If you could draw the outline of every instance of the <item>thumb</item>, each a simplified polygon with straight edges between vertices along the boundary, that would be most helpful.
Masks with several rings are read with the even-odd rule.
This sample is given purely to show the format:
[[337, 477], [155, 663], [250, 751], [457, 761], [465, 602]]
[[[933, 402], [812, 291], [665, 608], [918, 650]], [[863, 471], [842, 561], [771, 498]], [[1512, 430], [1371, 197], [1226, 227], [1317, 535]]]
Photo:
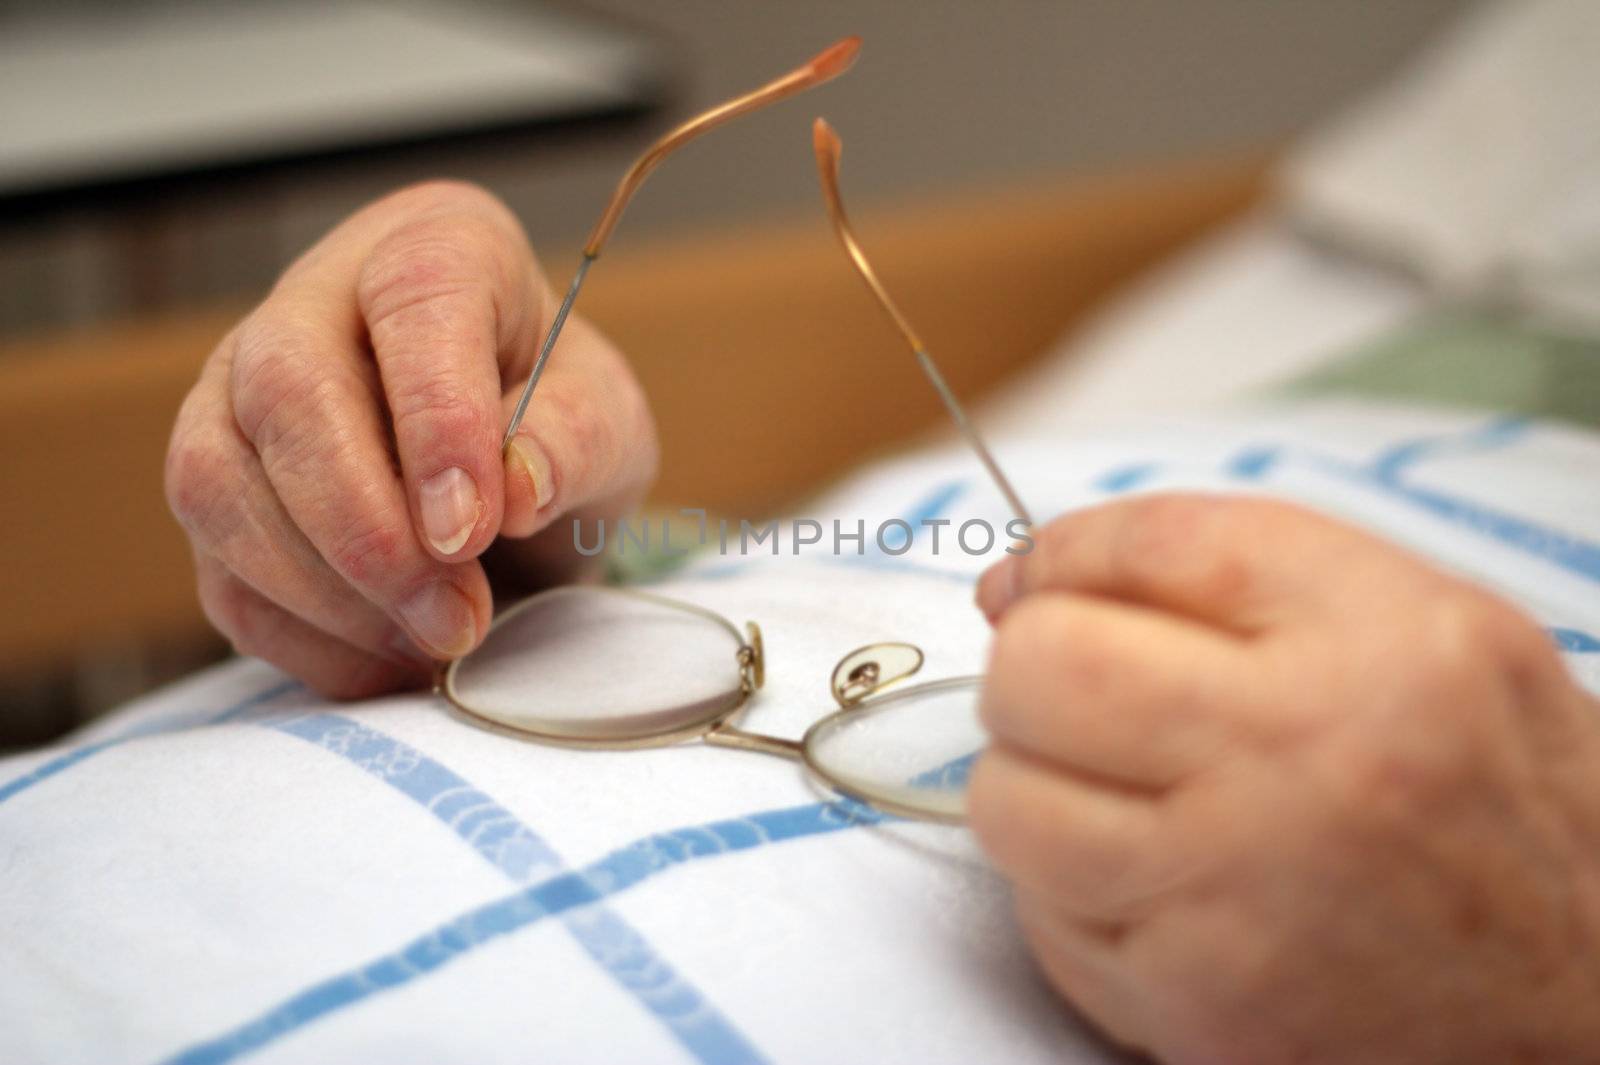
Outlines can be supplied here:
[[[588, 322], [576, 316], [569, 319], [534, 393], [526, 415], [504, 456], [505, 500], [500, 535], [516, 538], [532, 536], [564, 514], [601, 505], [619, 516], [639, 501], [653, 482], [660, 458], [656, 430], [644, 393], [623, 355]], [[509, 419], [524, 382], [519, 381], [503, 398], [504, 416]]]

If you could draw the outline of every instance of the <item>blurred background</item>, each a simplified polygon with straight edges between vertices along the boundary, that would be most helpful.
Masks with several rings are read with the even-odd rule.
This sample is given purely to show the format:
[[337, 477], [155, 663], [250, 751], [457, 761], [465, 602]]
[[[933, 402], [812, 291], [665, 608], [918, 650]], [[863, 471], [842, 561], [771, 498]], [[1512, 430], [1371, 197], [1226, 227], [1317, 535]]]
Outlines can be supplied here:
[[827, 114], [846, 142], [844, 185], [864, 238], [960, 389], [986, 390], [1144, 268], [1256, 200], [1273, 151], [1395, 68], [1435, 29], [1471, 6], [1466, 0], [952, 0], [754, 3], [733, 0], [320, 4], [0, 0], [0, 482], [5, 516], [0, 577], [0, 749], [45, 741], [115, 704], [227, 653], [195, 606], [184, 542], [161, 503], [160, 462], [175, 407], [211, 346], [294, 256], [355, 207], [404, 183], [444, 175], [483, 183], [520, 215], [558, 288], [619, 174], [650, 139], [675, 121], [790, 69], [845, 33], [864, 37], [862, 59], [846, 78], [692, 145], [660, 170], [636, 201], [585, 294], [584, 309], [634, 357], [661, 415], [666, 462], [657, 499], [756, 513], [798, 499], [867, 451], [892, 446], [938, 418], [934, 400], [913, 388], [890, 404], [851, 400], [894, 393], [902, 366], [873, 358], [894, 344], [828, 243], [807, 135], [812, 116]]

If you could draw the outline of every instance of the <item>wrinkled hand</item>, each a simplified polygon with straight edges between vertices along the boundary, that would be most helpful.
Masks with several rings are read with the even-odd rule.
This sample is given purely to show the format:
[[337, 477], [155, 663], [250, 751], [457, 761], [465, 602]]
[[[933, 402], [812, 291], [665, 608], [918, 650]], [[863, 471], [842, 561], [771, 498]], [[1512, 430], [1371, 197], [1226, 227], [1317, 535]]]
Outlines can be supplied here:
[[238, 649], [277, 664], [327, 695], [356, 697], [423, 682], [432, 660], [460, 656], [481, 641], [491, 615], [491, 590], [479, 557], [497, 538], [532, 539], [513, 553], [520, 566], [563, 577], [575, 563], [570, 534], [533, 537], [564, 513], [619, 514], [638, 500], [654, 475], [658, 448], [646, 402], [624, 359], [585, 320], [569, 319], [512, 449], [502, 458], [500, 437], [557, 304], [515, 218], [491, 195], [468, 185], [433, 183], [403, 190], [367, 207], [340, 225], [288, 269], [265, 301], [221, 342], [180, 410], [165, 471], [169, 503], [192, 541], [205, 613]]
[[1571, 680], [1544, 633], [1504, 603], [1369, 536], [1282, 503], [1170, 495], [1130, 501], [1069, 515], [1040, 530], [1035, 551], [999, 564], [980, 584], [979, 603], [997, 627], [981, 712], [995, 743], [976, 768], [970, 798], [974, 830], [1015, 887], [1020, 922], [1049, 981], [1115, 1038], [1171, 1063], [1341, 1062], [1565, 1062], [1600, 1057], [1600, 707]]

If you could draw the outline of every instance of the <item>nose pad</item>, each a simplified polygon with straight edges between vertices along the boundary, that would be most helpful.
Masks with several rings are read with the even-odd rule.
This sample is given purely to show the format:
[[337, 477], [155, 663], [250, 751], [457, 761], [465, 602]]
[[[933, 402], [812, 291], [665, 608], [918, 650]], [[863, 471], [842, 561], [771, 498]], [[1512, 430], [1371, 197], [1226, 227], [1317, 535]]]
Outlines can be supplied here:
[[867, 645], [850, 652], [839, 661], [832, 673], [830, 686], [835, 701], [841, 708], [850, 708], [869, 696], [915, 674], [923, 666], [924, 654], [917, 646], [908, 643], [887, 642]]

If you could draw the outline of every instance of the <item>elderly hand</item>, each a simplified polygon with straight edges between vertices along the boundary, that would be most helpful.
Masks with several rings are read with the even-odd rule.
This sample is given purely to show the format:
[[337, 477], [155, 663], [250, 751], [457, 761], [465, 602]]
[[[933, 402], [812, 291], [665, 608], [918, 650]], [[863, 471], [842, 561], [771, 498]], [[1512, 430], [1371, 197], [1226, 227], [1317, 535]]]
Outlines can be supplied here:
[[357, 697], [426, 681], [431, 660], [460, 656], [481, 641], [491, 616], [491, 592], [479, 555], [498, 538], [534, 538], [513, 553], [523, 568], [567, 576], [577, 557], [566, 532], [533, 537], [566, 512], [601, 518], [635, 504], [654, 476], [657, 453], [654, 429], [643, 395], [622, 356], [581, 317], [569, 320], [511, 450], [502, 458], [501, 435], [557, 304], [514, 217], [491, 195], [468, 185], [434, 183], [402, 190], [347, 219], [288, 269], [265, 301], [221, 342], [180, 410], [165, 471], [170, 505], [191, 539], [205, 613], [239, 650], [266, 659], [332, 696]]
[[1048, 980], [1116, 1039], [1171, 1063], [1352, 1062], [1498, 1063], [1597, 1060], [1600, 1042], [1600, 707], [1571, 680], [1544, 633], [1506, 604], [1367, 535], [1287, 505], [1241, 499], [1171, 496], [1139, 499], [1069, 515], [1041, 530], [1034, 552], [1007, 560], [983, 577], [978, 602], [997, 627], [981, 713], [994, 741], [972, 779], [971, 820], [982, 843], [1015, 886], [1019, 919]]

